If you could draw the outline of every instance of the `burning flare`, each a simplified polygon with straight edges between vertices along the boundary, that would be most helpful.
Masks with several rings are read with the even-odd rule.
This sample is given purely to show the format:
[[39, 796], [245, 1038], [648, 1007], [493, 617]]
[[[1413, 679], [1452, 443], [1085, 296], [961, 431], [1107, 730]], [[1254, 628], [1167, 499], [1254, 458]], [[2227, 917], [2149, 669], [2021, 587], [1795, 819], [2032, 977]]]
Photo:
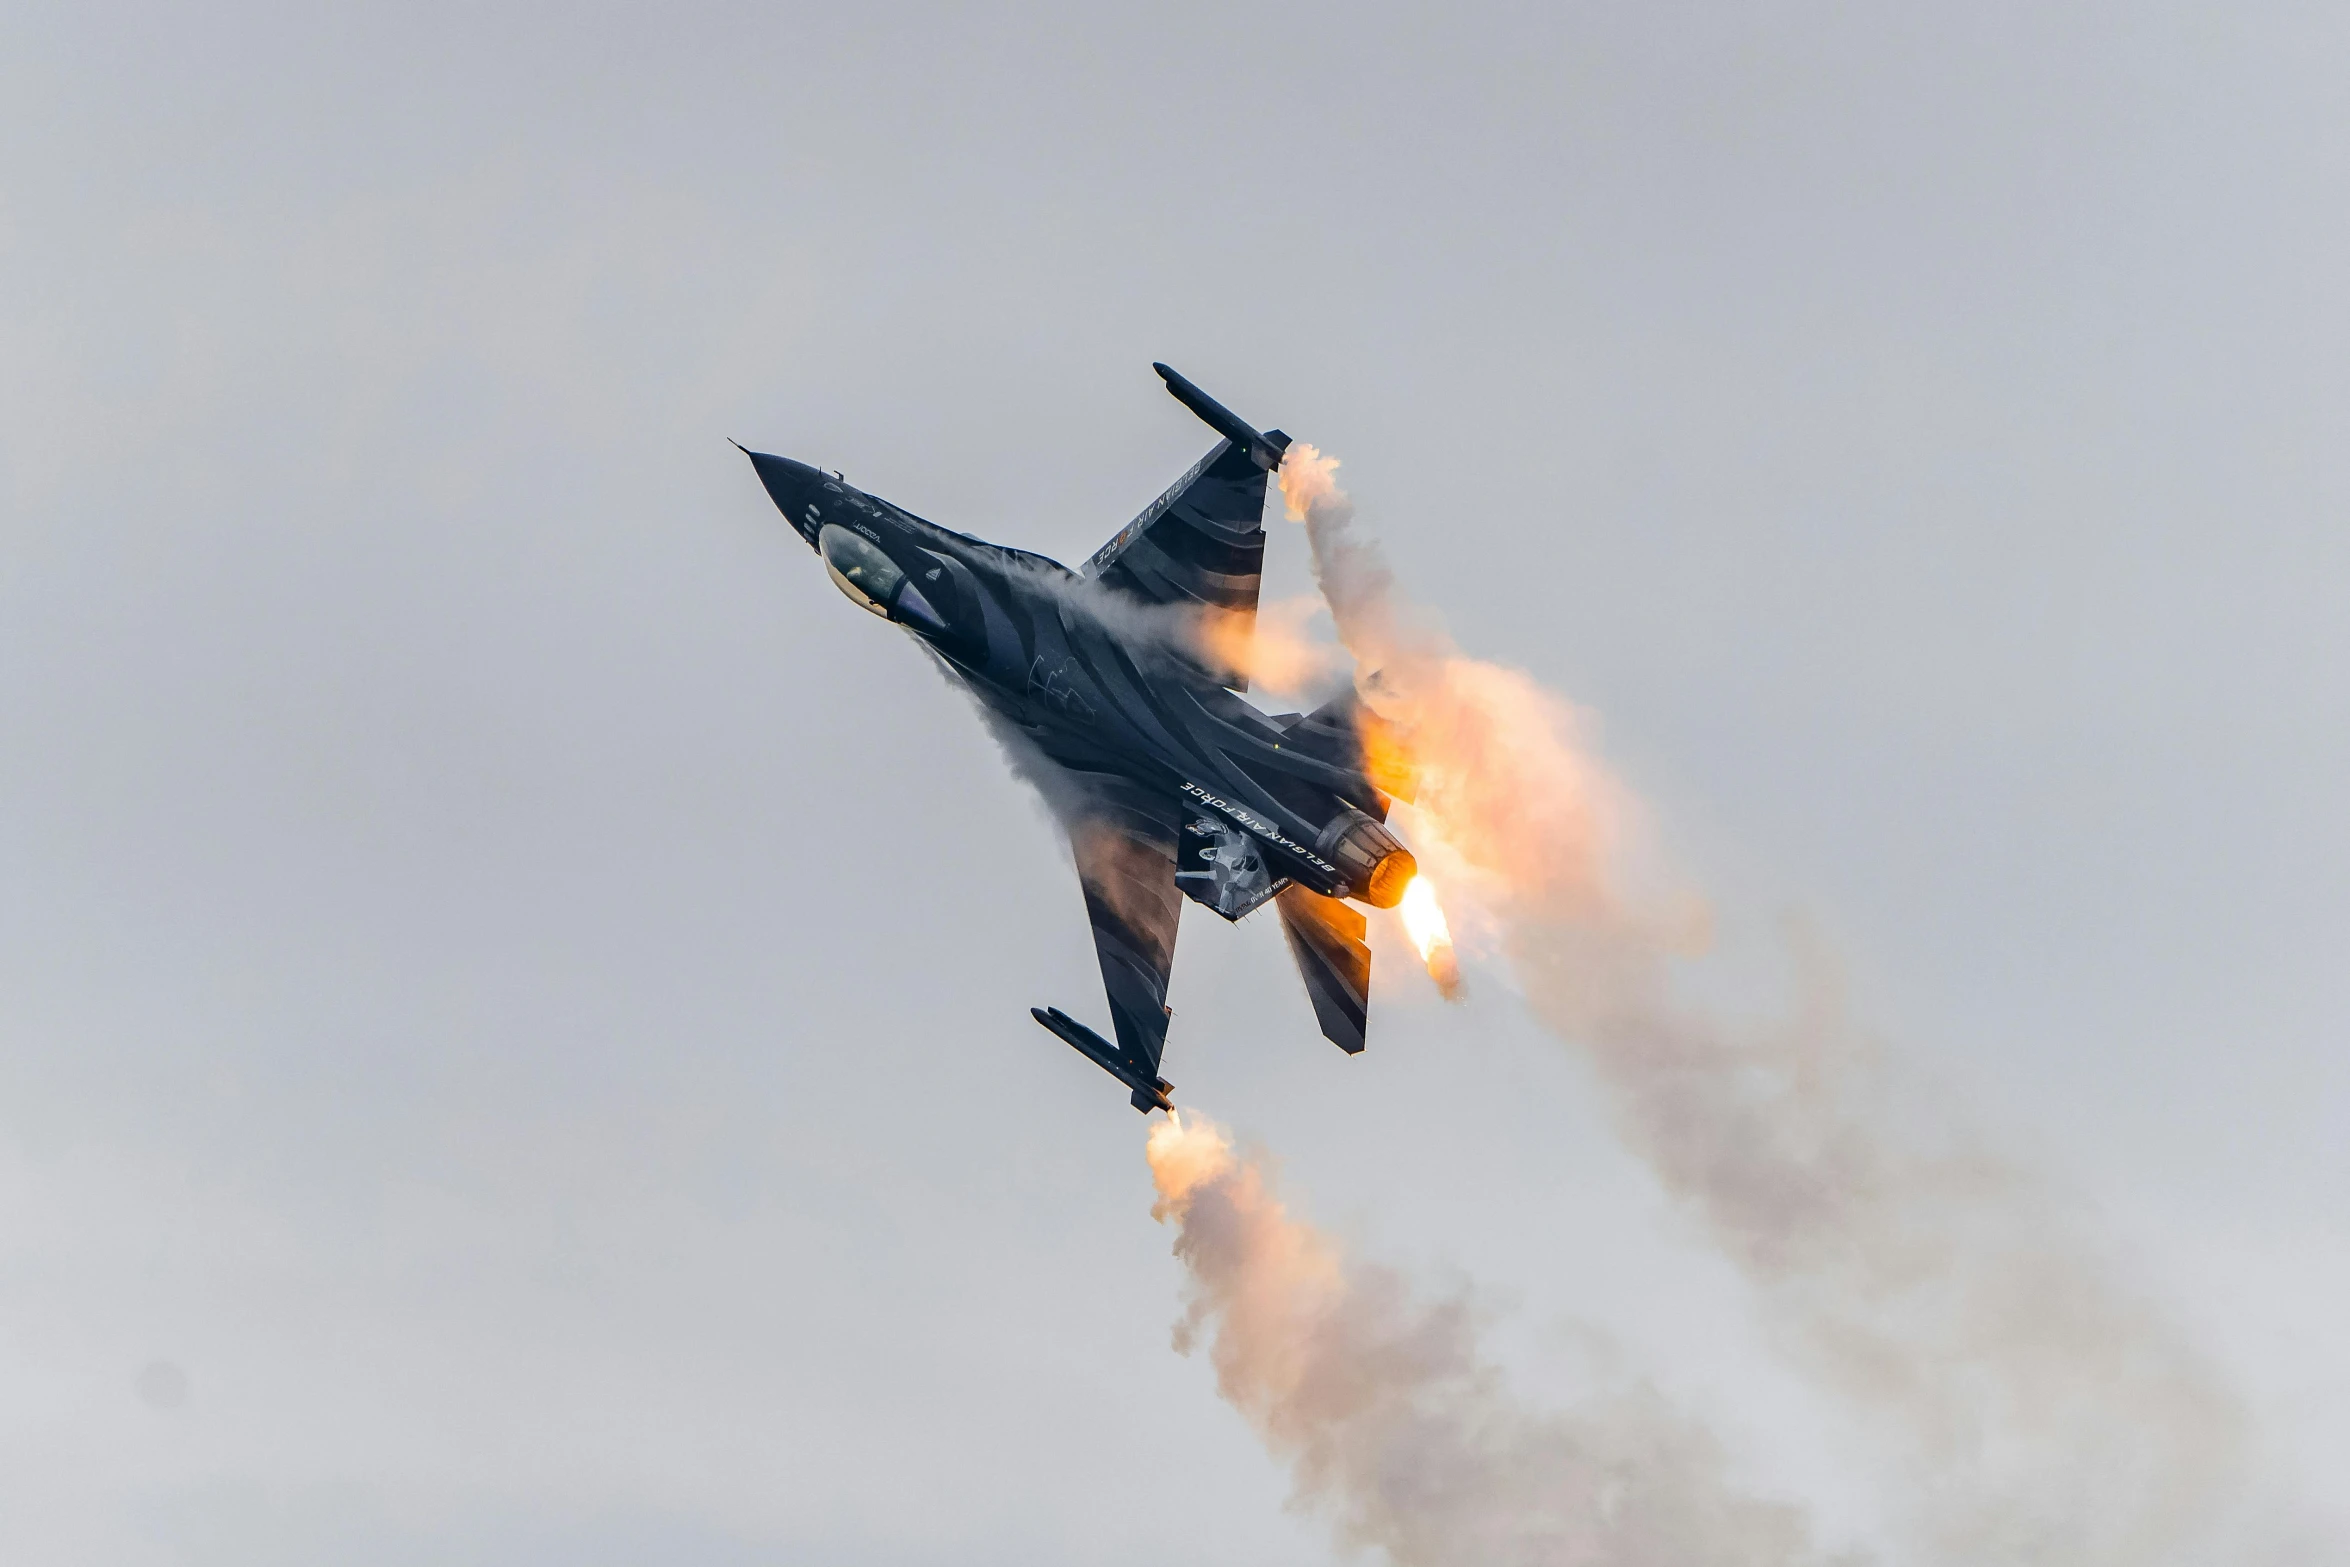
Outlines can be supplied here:
[[1408, 936], [1432, 979], [1447, 1000], [1459, 1000], [1462, 993], [1461, 977], [1451, 932], [1433, 887], [1425, 876], [1416, 876], [1406, 889], [1398, 909]]
[[[1898, 1460], [1932, 1481], [1908, 1493], [1901, 1525], [1925, 1547], [1906, 1560], [2048, 1567], [2126, 1567], [2223, 1557], [2192, 1554], [2240, 1502], [2248, 1433], [2233, 1388], [2196, 1343], [2067, 1219], [2045, 1184], [1955, 1123], [1914, 1126], [1909, 1101], [1873, 1039], [1846, 1012], [1833, 975], [1805, 971], [1795, 1014], [1775, 1026], [1749, 1027], [1714, 1016], [1678, 993], [1674, 965], [1703, 946], [1704, 914], [1657, 885], [1639, 802], [1597, 759], [1588, 718], [1523, 672], [1472, 657], [1403, 593], [1377, 546], [1358, 531], [1333, 459], [1295, 441], [1278, 475], [1289, 515], [1304, 521], [1318, 584], [1364, 701], [1386, 724], [1365, 733], [1365, 765], [1411, 776], [1415, 849], [1512, 969], [1536, 1018], [1588, 1060], [1625, 1141], [1752, 1287], [1769, 1334], [1800, 1374], [1874, 1422]], [[1680, 1551], [1545, 1558], [1607, 1563], [1711, 1560]], [[1442, 1559], [1529, 1561], [1533, 1556], [1451, 1550]]]

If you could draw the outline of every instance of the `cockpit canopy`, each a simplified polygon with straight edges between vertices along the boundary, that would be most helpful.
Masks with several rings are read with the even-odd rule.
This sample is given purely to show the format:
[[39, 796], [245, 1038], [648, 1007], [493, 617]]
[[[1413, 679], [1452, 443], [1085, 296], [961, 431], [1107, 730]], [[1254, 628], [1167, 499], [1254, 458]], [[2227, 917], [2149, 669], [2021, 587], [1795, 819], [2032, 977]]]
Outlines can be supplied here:
[[821, 528], [817, 545], [832, 579], [844, 594], [875, 615], [887, 616], [889, 603], [904, 582], [904, 572], [875, 544], [844, 526], [829, 523]]
[[831, 579], [847, 597], [877, 616], [900, 620], [932, 631], [944, 631], [944, 622], [921, 592], [907, 581], [906, 574], [878, 545], [848, 527], [828, 523], [820, 529], [817, 545]]

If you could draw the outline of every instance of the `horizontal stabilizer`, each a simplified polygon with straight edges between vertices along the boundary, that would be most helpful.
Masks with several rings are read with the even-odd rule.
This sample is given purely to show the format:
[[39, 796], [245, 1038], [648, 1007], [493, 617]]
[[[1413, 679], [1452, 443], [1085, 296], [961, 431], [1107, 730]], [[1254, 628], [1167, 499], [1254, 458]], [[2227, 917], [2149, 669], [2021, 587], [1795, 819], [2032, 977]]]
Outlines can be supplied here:
[[1349, 1055], [1361, 1052], [1365, 1046], [1371, 955], [1364, 938], [1367, 932], [1367, 917], [1343, 901], [1322, 896], [1294, 883], [1279, 895], [1278, 906], [1284, 930], [1323, 1033]]

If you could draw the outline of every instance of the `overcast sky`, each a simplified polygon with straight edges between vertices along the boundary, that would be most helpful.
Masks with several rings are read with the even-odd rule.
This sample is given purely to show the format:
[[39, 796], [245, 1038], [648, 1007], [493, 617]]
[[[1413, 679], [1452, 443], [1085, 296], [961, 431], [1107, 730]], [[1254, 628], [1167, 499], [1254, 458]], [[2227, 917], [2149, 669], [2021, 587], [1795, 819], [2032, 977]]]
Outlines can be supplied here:
[[[1075, 561], [1212, 441], [1148, 371], [1165, 358], [1242, 413], [1336, 452], [1367, 527], [1471, 651], [1522, 666], [1583, 706], [1722, 922], [1721, 990], [1768, 1004], [1788, 919], [1816, 927], [1904, 1068], [2075, 1197], [2141, 1287], [2219, 1359], [2258, 1416], [2260, 1485], [2306, 1521], [2305, 1561], [2350, 1559], [2350, 637], [2350, 12], [2263, 3], [1339, 7], [15, 4], [0, 15], [0, 1556], [105, 1563], [1323, 1563], [1332, 1549], [1199, 1363], [1170, 1350], [1179, 1278], [1121, 1093], [1024, 1015], [1036, 1003], [1103, 1015], [1077, 890], [1053, 831], [927, 659], [839, 599], [724, 438], [821, 464], [942, 523]], [[1369, 1052], [1350, 1061], [1320, 1040], [1275, 929], [1193, 915], [1178, 954], [1168, 1076], [1280, 1161], [1293, 1194], [1366, 1254], [1479, 1290], [1535, 1402], [1598, 1341], [1720, 1427], [1753, 1482], [1865, 1541], [1887, 1501], [1856, 1436], [1769, 1355], [1736, 1279], [1615, 1140], [1587, 1075], [1473, 955], [1467, 1008], [1446, 1009], [1384, 942]], [[1267, 591], [1306, 590], [1303, 539], [1276, 529]]]

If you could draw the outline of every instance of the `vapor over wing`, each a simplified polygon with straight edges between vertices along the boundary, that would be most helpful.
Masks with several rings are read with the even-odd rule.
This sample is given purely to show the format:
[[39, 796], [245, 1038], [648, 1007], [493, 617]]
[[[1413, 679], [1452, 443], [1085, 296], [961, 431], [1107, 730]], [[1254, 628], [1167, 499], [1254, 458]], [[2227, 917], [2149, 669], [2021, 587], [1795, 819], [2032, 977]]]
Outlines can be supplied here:
[[1053, 802], [1067, 829], [1078, 870], [1119, 1047], [1157, 1073], [1169, 1018], [1164, 1003], [1182, 902], [1174, 877], [1181, 812], [1173, 801], [1117, 775], [1068, 772], [1069, 791]]
[[1327, 781], [1347, 800], [1384, 822], [1392, 798], [1411, 802], [1417, 784], [1410, 767], [1406, 740], [1396, 727], [1362, 704], [1354, 687], [1350, 685], [1310, 714], [1284, 716], [1273, 720], [1284, 728], [1283, 750], [1328, 764], [1343, 776]]
[[1365, 1042], [1371, 956], [1365, 940], [1367, 917], [1341, 900], [1326, 898], [1294, 883], [1279, 893], [1277, 903], [1283, 928], [1323, 1033], [1349, 1054], [1362, 1052]]
[[1223, 440], [1093, 556], [1084, 571], [1109, 586], [1148, 603], [1197, 608], [1217, 621], [1211, 645], [1223, 652], [1213, 673], [1220, 682], [1244, 690], [1247, 682], [1231, 654], [1246, 648], [1257, 610], [1265, 536], [1262, 525], [1268, 474], [1245, 449]]

